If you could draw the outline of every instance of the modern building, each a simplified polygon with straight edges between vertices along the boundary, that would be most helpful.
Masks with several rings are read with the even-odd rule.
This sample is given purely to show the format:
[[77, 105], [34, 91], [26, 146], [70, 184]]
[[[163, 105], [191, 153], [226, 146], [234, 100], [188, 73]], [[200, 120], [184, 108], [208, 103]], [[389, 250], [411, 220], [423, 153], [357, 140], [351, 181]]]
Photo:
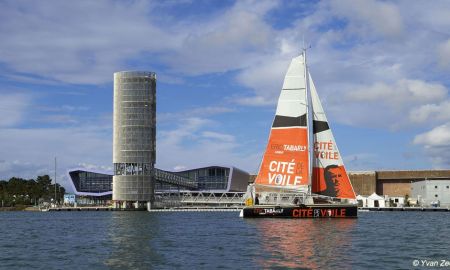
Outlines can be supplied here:
[[[175, 172], [171, 172], [160, 170], [155, 167], [155, 193], [159, 194], [163, 193], [180, 192], [184, 192], [188, 191], [195, 192], [222, 193], [245, 192], [247, 187], [248, 181], [250, 175], [246, 172], [234, 167], [211, 166], [207, 167], [197, 168]], [[111, 200], [113, 176], [114, 175], [102, 172], [87, 171], [81, 168], [70, 170], [68, 173], [72, 187], [77, 198], [77, 202], [81, 200], [85, 203], [89, 202], [102, 204], [106, 201]]]
[[69, 171], [70, 183], [73, 189], [77, 195], [96, 196], [111, 196], [112, 192], [112, 175], [104, 172], [92, 171], [86, 171], [80, 168]]
[[127, 207], [133, 202], [137, 208], [145, 207], [147, 202], [153, 203], [154, 197], [154, 167], [156, 156], [156, 146], [155, 142], [156, 124], [156, 74], [152, 72], [132, 71], [114, 72], [114, 103], [113, 126], [113, 158], [114, 170], [112, 192], [113, 190], [112, 198], [115, 203], [116, 207]]
[[248, 182], [250, 175], [246, 172], [237, 168], [233, 167], [209, 166], [205, 167], [175, 172], [174, 173], [188, 178], [192, 180], [199, 185], [198, 186], [197, 191], [220, 192], [245, 192], [247, 188]]
[[73, 189], [74, 193], [73, 203], [77, 203], [79, 205], [100, 205], [105, 204], [112, 199], [112, 180], [113, 176], [107, 172], [93, 171], [87, 171], [82, 168], [78, 168], [72, 170], [68, 172], [70, 183]]
[[417, 200], [418, 204], [422, 206], [437, 206], [450, 207], [450, 180], [442, 180], [428, 179], [415, 182], [411, 183], [411, 198]]

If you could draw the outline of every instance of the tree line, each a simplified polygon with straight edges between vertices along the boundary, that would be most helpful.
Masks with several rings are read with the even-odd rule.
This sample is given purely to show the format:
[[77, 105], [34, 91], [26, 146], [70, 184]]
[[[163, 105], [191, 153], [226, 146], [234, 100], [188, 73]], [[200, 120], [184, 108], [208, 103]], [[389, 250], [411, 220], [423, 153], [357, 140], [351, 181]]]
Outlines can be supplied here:
[[[55, 200], [55, 184], [52, 184], [52, 180], [47, 174], [42, 176], [39, 176], [35, 179], [26, 180], [21, 178], [13, 177], [8, 180], [0, 180], [0, 207], [6, 207], [18, 205], [34, 205], [46, 202], [51, 202]], [[56, 183], [56, 202], [62, 203], [65, 190], [63, 187]]]

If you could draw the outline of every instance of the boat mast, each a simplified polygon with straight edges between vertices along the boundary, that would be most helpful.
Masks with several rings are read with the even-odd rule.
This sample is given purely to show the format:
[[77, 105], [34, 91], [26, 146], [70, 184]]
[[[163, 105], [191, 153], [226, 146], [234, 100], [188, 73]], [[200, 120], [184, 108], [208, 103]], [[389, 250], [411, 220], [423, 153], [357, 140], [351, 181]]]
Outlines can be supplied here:
[[57, 183], [56, 176], [56, 166], [57, 162], [56, 164], [57, 161], [55, 156], [55, 162], [54, 166], [55, 164], [54, 178], [55, 182], [54, 191], [54, 197], [55, 199], [54, 202], [56, 206], [57, 202], [56, 204], [57, 199], [57, 195], [56, 188]]
[[306, 102], [307, 108], [306, 112], [307, 126], [307, 142], [309, 162], [308, 163], [308, 194], [311, 194], [312, 176], [313, 158], [312, 160], [313, 155], [312, 151], [311, 134], [310, 135], [312, 128], [312, 120], [311, 122], [312, 117], [310, 114], [311, 111], [310, 106], [311, 102], [310, 101], [310, 95], [308, 94], [310, 86], [309, 85], [309, 80], [307, 63], [306, 58], [306, 51], [307, 49], [303, 41], [303, 45], [304, 67], [305, 89]]

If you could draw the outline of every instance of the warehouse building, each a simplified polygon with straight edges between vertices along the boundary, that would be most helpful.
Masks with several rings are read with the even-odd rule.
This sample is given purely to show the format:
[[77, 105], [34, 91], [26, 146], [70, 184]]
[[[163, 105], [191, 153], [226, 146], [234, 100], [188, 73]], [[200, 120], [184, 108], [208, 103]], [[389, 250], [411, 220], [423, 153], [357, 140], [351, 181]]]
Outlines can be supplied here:
[[450, 170], [392, 170], [388, 171], [379, 171], [357, 172], [349, 172], [349, 176], [356, 194], [361, 195], [368, 196], [374, 193], [381, 195], [392, 197], [403, 197], [405, 196], [412, 197], [412, 183], [425, 180], [433, 179], [437, 181], [450, 180]]

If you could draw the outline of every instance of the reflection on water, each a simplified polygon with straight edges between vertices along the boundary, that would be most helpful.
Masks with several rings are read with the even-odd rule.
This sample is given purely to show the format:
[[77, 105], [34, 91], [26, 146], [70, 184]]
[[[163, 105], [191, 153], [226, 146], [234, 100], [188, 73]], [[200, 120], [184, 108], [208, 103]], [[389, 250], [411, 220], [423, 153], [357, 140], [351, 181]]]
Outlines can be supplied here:
[[90, 212], [0, 212], [0, 269], [168, 269], [284, 269], [288, 268], [303, 269], [410, 269], [414, 259], [449, 260], [450, 248], [450, 212], [377, 212], [363, 213], [356, 219], [241, 219], [236, 212], [190, 212], [168, 213], [128, 212]]
[[[264, 267], [281, 267], [298, 268], [319, 269], [332, 266], [346, 269], [350, 268], [352, 264], [349, 250], [352, 244], [352, 233], [358, 219], [282, 219], [256, 219], [249, 221], [258, 230], [261, 240], [260, 247], [263, 254], [267, 254], [256, 259], [257, 264]], [[331, 260], [336, 265], [329, 264]]]
[[156, 250], [151, 247], [151, 239], [159, 234], [159, 226], [157, 217], [146, 212], [113, 212], [113, 217], [110, 224], [109, 223], [108, 234], [113, 248], [109, 258], [105, 260], [105, 265], [111, 268], [118, 269], [144, 269], [153, 263], [160, 263], [162, 259], [161, 255], [158, 254]]

